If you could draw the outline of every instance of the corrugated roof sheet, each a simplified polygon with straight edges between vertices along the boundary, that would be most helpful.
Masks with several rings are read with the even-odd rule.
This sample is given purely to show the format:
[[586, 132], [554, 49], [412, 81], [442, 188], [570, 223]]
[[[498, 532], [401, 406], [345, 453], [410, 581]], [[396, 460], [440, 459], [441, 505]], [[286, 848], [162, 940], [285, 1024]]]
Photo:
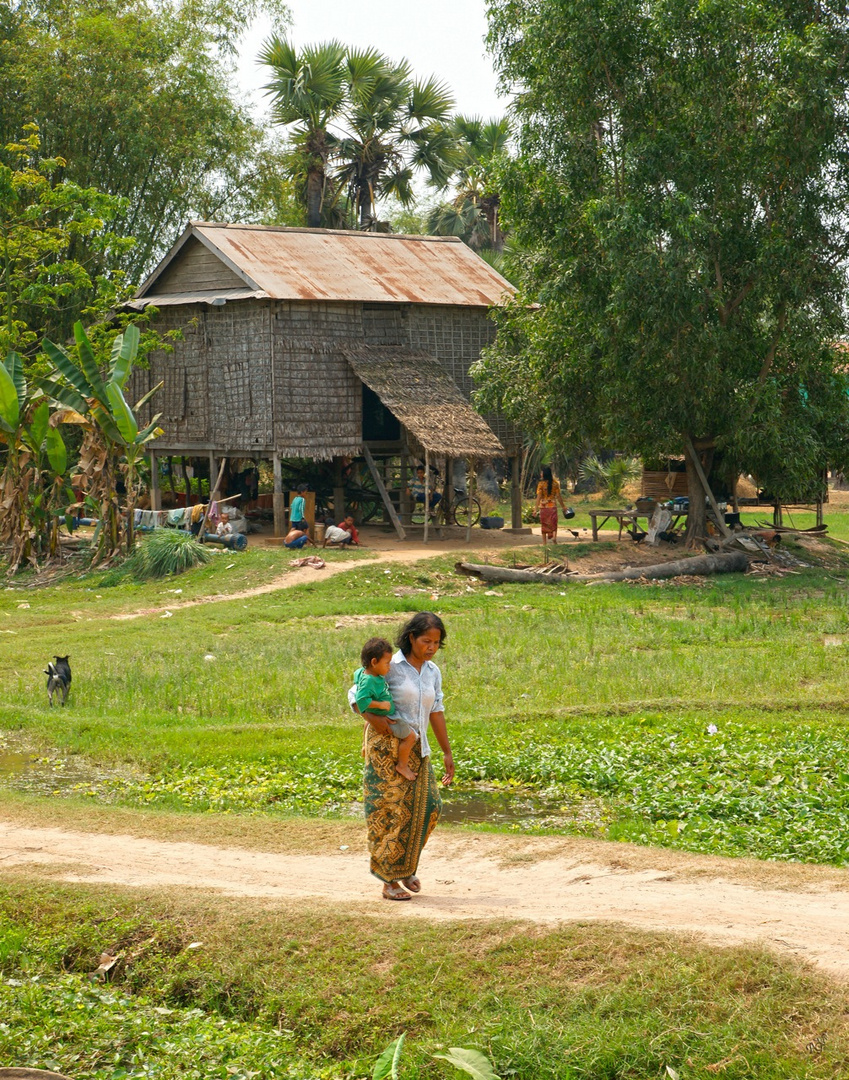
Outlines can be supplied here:
[[185, 293], [174, 293], [166, 295], [147, 294], [143, 297], [128, 301], [124, 306], [142, 310], [148, 306], [162, 307], [203, 302], [214, 304], [216, 300], [224, 300], [261, 299], [268, 298], [268, 294], [263, 291], [247, 287], [242, 289], [223, 289]]
[[502, 445], [484, 420], [472, 407], [452, 378], [435, 357], [428, 354], [394, 347], [361, 346], [356, 348], [344, 348], [343, 352], [358, 377], [377, 394], [383, 403], [399, 420], [422, 449], [455, 457], [489, 458], [504, 454]]
[[480, 307], [498, 305], [515, 293], [511, 285], [458, 238], [402, 236], [388, 234], [194, 222], [137, 293], [137, 299], [155, 291], [156, 280], [177, 257], [186, 240], [196, 237], [246, 282], [246, 286], [279, 300], [387, 302]]

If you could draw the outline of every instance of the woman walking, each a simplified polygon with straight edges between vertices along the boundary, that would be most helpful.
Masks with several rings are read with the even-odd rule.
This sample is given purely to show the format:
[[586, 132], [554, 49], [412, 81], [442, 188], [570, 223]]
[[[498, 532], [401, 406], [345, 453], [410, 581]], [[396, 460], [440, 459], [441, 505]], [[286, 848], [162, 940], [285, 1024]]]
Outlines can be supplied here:
[[385, 718], [371, 713], [363, 714], [367, 722], [365, 746], [364, 797], [371, 873], [383, 882], [383, 898], [390, 900], [407, 901], [422, 888], [417, 872], [420, 855], [438, 819], [442, 804], [431, 761], [428, 731], [429, 726], [443, 754], [444, 772], [441, 783], [445, 787], [453, 781], [454, 767], [443, 707], [441, 672], [432, 659], [445, 642], [446, 631], [441, 619], [431, 612], [419, 612], [401, 628], [386, 680], [396, 709], [393, 714], [411, 726], [419, 737], [410, 753], [409, 764], [417, 779], [410, 781], [396, 771], [398, 745]]
[[566, 515], [567, 507], [562, 496], [559, 481], [555, 479], [549, 466], [543, 466], [541, 470], [541, 477], [537, 487], [536, 500], [536, 510], [539, 516], [542, 534], [545, 541], [549, 540], [556, 541], [558, 525], [557, 504], [559, 503]]

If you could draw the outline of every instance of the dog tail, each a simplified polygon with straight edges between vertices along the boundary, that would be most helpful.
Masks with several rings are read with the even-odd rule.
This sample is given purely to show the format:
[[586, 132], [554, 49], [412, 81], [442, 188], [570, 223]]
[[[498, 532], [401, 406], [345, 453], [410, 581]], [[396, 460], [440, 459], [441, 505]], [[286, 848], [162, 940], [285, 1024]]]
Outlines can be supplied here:
[[43, 673], [51, 677], [57, 677], [57, 670], [53, 662], [48, 662], [48, 668]]

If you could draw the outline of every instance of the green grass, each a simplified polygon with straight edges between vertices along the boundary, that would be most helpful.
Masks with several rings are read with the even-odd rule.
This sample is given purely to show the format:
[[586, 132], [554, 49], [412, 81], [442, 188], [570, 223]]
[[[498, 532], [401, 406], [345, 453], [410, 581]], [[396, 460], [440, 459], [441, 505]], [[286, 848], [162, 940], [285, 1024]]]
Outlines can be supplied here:
[[[0, 629], [14, 632], [14, 647], [0, 656], [0, 676], [7, 691], [0, 724], [20, 744], [100, 762], [111, 775], [63, 794], [138, 805], [206, 812], [347, 814], [359, 796], [359, 733], [343, 697], [363, 640], [373, 633], [391, 634], [412, 610], [435, 607], [448, 622], [448, 646], [441, 656], [461, 794], [479, 787], [513, 790], [541, 799], [545, 812], [505, 827], [578, 833], [702, 851], [843, 864], [849, 861], [849, 778], [844, 671], [849, 638], [849, 597], [845, 585], [847, 554], [836, 548], [823, 565], [780, 580], [721, 576], [700, 586], [611, 585], [602, 587], [483, 586], [453, 573], [454, 556], [403, 567], [355, 566], [343, 575], [256, 597], [121, 620], [110, 616], [163, 603], [177, 585], [128, 587], [102, 592], [80, 580], [51, 589], [0, 592]], [[231, 559], [175, 578], [190, 596], [246, 586], [246, 565]], [[67, 709], [47, 709], [41, 670], [52, 653], [71, 654], [75, 678]], [[268, 552], [256, 552], [259, 579], [269, 571]]]
[[[340, 915], [329, 907], [291, 913], [230, 901], [207, 903], [179, 896], [133, 895], [89, 888], [6, 884], [0, 895], [0, 997], [0, 1060], [58, 1069], [73, 1077], [252, 1077], [352, 1078], [369, 1076], [377, 1054], [402, 1031], [408, 1034], [401, 1075], [406, 1080], [458, 1075], [431, 1056], [449, 1046], [472, 1046], [492, 1058], [500, 1076], [545, 1080], [627, 1080], [663, 1076], [668, 1065], [687, 1080], [719, 1073], [728, 1080], [842, 1078], [849, 1067], [846, 1032], [847, 999], [843, 990], [757, 949], [712, 949], [658, 935], [583, 924], [545, 932], [505, 923], [444, 924]], [[103, 952], [120, 956], [109, 984], [89, 980]]]

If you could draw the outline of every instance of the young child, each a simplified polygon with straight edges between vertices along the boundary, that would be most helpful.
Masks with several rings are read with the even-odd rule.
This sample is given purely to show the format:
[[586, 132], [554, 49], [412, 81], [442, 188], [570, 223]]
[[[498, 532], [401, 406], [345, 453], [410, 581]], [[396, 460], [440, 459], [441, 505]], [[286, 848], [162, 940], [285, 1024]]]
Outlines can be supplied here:
[[356, 694], [356, 703], [360, 713], [372, 712], [387, 719], [392, 729], [392, 733], [399, 741], [396, 771], [410, 781], [416, 780], [416, 774], [409, 767], [409, 754], [418, 737], [407, 723], [399, 719], [392, 720], [390, 715], [394, 708], [391, 695], [386, 680], [393, 653], [391, 644], [383, 638], [371, 638], [364, 645], [361, 655], [362, 666], [355, 672]]

